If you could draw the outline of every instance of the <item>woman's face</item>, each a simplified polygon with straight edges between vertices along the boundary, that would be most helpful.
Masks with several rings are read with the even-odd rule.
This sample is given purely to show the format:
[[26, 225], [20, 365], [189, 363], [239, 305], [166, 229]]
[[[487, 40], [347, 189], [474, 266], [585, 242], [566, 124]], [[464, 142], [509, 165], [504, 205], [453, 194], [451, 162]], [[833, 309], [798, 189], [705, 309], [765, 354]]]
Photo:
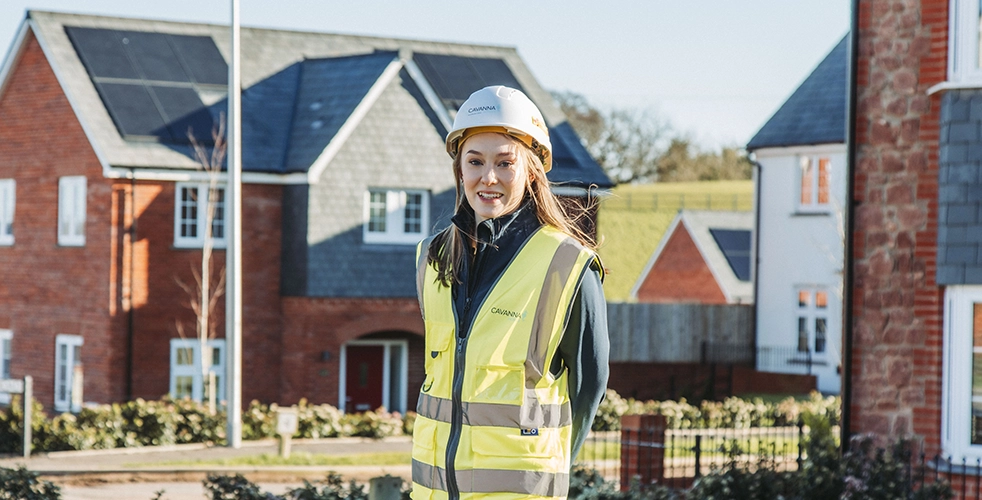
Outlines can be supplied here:
[[523, 156], [518, 154], [521, 144], [498, 133], [480, 133], [466, 139], [461, 148], [461, 175], [466, 199], [474, 211], [477, 223], [507, 214], [518, 208], [524, 197], [529, 171]]

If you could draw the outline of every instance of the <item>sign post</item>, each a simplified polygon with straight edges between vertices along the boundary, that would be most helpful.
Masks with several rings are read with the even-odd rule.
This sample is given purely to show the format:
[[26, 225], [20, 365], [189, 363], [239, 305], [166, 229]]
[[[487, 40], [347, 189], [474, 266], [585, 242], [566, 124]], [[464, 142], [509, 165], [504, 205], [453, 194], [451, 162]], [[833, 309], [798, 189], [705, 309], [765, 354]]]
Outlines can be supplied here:
[[0, 392], [15, 394], [23, 394], [23, 458], [29, 458], [31, 453], [32, 433], [32, 420], [33, 380], [31, 376], [26, 376], [22, 379], [0, 379]]
[[284, 458], [289, 458], [291, 451], [291, 441], [292, 435], [296, 433], [298, 429], [298, 416], [296, 408], [278, 408], [276, 415], [276, 431], [279, 436], [279, 455]]

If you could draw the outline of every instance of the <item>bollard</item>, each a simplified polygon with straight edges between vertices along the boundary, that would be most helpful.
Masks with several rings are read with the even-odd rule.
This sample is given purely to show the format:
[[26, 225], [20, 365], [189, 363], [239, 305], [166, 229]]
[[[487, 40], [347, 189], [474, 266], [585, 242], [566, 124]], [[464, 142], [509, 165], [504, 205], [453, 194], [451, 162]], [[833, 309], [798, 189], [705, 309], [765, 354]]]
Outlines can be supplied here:
[[24, 418], [23, 427], [23, 458], [30, 458], [32, 447], [32, 420], [33, 378], [29, 375], [24, 377], [24, 409], [23, 414]]
[[385, 476], [372, 478], [370, 481], [369, 500], [399, 500], [401, 497], [401, 489], [403, 480], [399, 477], [387, 475]]

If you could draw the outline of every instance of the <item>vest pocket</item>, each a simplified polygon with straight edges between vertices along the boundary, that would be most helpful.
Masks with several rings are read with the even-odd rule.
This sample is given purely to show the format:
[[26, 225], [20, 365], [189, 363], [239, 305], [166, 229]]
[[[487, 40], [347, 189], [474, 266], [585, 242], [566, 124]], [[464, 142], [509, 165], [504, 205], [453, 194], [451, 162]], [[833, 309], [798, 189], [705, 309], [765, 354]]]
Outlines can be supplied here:
[[[535, 435], [523, 435], [521, 430], [516, 428], [483, 428], [479, 431], [474, 431], [472, 435], [472, 448], [475, 454], [490, 457], [510, 457], [517, 460], [522, 458], [560, 460], [564, 457], [556, 429], [537, 429]], [[496, 465], [492, 464], [492, 468]]]
[[430, 394], [434, 383], [444, 391], [448, 391], [452, 375], [452, 363], [449, 350], [454, 336], [454, 325], [450, 323], [425, 320], [425, 344], [424, 369], [426, 376], [422, 391]]
[[475, 397], [467, 399], [474, 402], [520, 405], [523, 399], [524, 389], [524, 372], [521, 367], [494, 365], [479, 365], [475, 374], [471, 374], [474, 386], [471, 392]]

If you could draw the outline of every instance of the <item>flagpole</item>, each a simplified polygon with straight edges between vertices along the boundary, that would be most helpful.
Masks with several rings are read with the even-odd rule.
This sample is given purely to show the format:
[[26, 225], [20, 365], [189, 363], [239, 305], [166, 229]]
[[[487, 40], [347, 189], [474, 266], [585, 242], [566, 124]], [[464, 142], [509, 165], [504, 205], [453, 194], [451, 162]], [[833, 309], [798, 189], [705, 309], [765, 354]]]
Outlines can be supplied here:
[[242, 285], [241, 280], [242, 272], [241, 257], [242, 241], [241, 236], [242, 218], [241, 151], [241, 105], [239, 0], [231, 0], [231, 60], [229, 65], [228, 114], [228, 184], [227, 188], [228, 236], [226, 255], [226, 322], [227, 360], [226, 369], [227, 391], [227, 445], [232, 448], [240, 448], [242, 439], [241, 413], [242, 403]]

